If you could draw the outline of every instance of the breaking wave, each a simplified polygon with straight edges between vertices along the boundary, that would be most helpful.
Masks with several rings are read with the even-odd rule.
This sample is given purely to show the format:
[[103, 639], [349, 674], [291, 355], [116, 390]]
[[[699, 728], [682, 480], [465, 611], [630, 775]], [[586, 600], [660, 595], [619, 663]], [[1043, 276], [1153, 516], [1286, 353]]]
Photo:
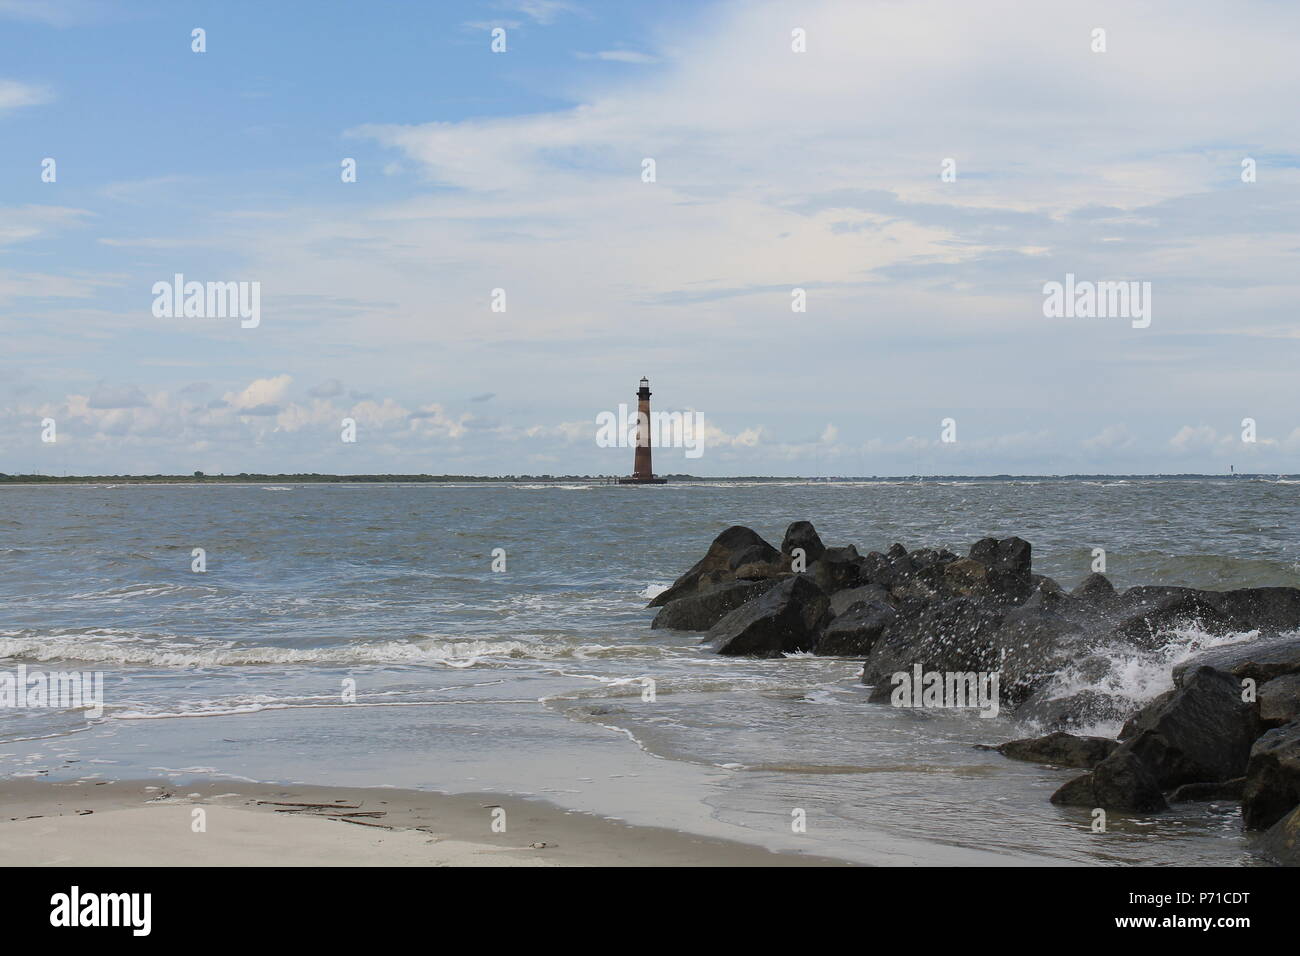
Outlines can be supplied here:
[[657, 657], [665, 650], [652, 645], [571, 644], [513, 639], [451, 639], [420, 634], [409, 640], [393, 640], [370, 643], [358, 642], [316, 648], [243, 645], [207, 639], [194, 639], [102, 629], [81, 632], [42, 634], [30, 631], [0, 632], [0, 657], [29, 662], [77, 662], [165, 668], [198, 668], [301, 664], [347, 666], [370, 665], [437, 665], [459, 668], [510, 660], [554, 660], [628, 656]]
[[1055, 676], [1045, 697], [1049, 700], [1058, 700], [1086, 694], [1102, 695], [1114, 703], [1114, 716], [1098, 719], [1079, 728], [1081, 733], [1113, 737], [1118, 734], [1126, 717], [1174, 686], [1172, 672], [1178, 665], [1195, 658], [1210, 649], [1253, 641], [1259, 636], [1259, 631], [1237, 632], [1216, 636], [1194, 626], [1181, 626], [1163, 632], [1164, 643], [1152, 649], [1138, 649], [1129, 644], [1116, 641], [1099, 645], [1091, 656], [1075, 661]]

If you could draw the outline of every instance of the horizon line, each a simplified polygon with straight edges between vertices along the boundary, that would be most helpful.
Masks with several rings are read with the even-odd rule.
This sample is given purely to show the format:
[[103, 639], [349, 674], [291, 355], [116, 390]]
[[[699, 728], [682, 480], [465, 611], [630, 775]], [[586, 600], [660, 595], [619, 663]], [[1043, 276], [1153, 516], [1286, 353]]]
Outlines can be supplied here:
[[[469, 481], [500, 482], [523, 481], [608, 481], [628, 476], [620, 474], [510, 474], [488, 475], [379, 472], [373, 473], [266, 472], [165, 474], [161, 473], [61, 475], [36, 473], [12, 474], [0, 472], [0, 484], [112, 481], [164, 481], [189, 483], [279, 480], [306, 482], [394, 482]], [[813, 481], [838, 482], [968, 480], [1027, 480], [1126, 479], [1300, 479], [1300, 473], [1249, 473], [1245, 472], [1213, 473], [1188, 472], [1172, 473], [1076, 473], [1059, 474], [944, 474], [852, 475], [741, 475], [715, 476], [672, 473], [657, 476], [681, 482], [716, 481]]]

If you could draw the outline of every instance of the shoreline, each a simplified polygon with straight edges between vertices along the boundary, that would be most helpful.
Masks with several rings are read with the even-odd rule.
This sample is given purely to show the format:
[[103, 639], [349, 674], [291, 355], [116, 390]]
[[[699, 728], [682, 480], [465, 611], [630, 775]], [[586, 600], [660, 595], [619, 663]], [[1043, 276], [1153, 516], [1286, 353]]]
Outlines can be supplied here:
[[[0, 473], [0, 487], [37, 487], [54, 485], [141, 486], [204, 485], [261, 486], [270, 483], [302, 486], [321, 485], [459, 485], [564, 484], [583, 483], [616, 484], [621, 475], [507, 476], [364, 474], [334, 475], [293, 474], [187, 475], [78, 475], [66, 476]], [[728, 483], [740, 485], [757, 483], [880, 484], [941, 482], [986, 483], [1061, 481], [1177, 481], [1262, 480], [1268, 482], [1300, 480], [1300, 474], [1278, 473], [1153, 473], [1149, 474], [1071, 473], [1056, 475], [1022, 474], [971, 475], [951, 474], [932, 474], [852, 476], [704, 476], [681, 474], [662, 475], [669, 483], [682, 485]]]
[[0, 866], [855, 866], [831, 857], [768, 850], [759, 846], [662, 828], [633, 825], [588, 813], [568, 811], [546, 801], [491, 793], [449, 793], [380, 787], [335, 787], [199, 778], [180, 785], [164, 779], [66, 782], [25, 778], [0, 779], [0, 845], [6, 847]]

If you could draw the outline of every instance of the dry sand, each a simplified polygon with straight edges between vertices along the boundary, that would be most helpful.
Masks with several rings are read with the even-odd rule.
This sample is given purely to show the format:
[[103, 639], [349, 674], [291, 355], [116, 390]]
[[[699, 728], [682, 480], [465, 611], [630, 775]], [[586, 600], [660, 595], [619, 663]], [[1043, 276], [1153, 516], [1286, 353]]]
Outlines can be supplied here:
[[[637, 827], [535, 801], [488, 794], [451, 795], [396, 789], [363, 789], [204, 781], [179, 787], [166, 781], [64, 782], [22, 779], [0, 781], [0, 864], [11, 866], [652, 866], [724, 865], [729, 866], [844, 865], [843, 860], [770, 852], [760, 847], [655, 828]], [[504, 810], [505, 832], [493, 832], [494, 810]]]

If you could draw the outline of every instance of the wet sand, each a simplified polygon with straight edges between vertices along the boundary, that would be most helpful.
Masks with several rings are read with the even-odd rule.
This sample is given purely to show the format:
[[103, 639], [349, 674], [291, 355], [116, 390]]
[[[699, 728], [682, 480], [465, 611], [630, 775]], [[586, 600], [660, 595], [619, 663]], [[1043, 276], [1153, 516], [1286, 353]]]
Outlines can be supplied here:
[[192, 781], [181, 788], [165, 780], [95, 782], [13, 779], [0, 781], [0, 864], [11, 866], [768, 866], [849, 865], [842, 861], [809, 855], [774, 852], [741, 843], [695, 836], [666, 829], [633, 826], [588, 814], [567, 811], [544, 802], [487, 794], [448, 794], [400, 789], [291, 786], [223, 780]]

